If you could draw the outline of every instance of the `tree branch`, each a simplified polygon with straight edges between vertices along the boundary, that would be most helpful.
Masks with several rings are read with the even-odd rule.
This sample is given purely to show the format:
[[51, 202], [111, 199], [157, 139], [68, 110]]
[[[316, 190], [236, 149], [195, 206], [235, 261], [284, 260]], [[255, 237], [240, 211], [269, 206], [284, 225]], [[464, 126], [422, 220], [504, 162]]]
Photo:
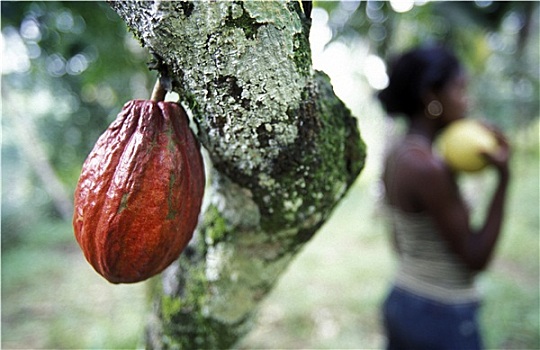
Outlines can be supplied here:
[[248, 330], [256, 307], [297, 252], [325, 221], [363, 167], [365, 152], [354, 118], [333, 91], [327, 76], [312, 70], [309, 42], [309, 23], [298, 2], [201, 2], [115, 2], [110, 4], [158, 60], [163, 74], [173, 78], [173, 87], [192, 111], [199, 138], [208, 152], [212, 164], [202, 218], [194, 238], [180, 259], [164, 273], [162, 281], [154, 284], [155, 310], [147, 333], [147, 344], [153, 348], [222, 348], [231, 346]]

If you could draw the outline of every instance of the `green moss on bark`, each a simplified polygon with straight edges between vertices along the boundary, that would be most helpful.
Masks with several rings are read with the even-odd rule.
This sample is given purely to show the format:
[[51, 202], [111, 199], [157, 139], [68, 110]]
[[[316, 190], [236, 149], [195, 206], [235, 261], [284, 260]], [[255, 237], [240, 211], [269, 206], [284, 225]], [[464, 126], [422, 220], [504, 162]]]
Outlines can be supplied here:
[[252, 18], [244, 9], [242, 2], [234, 2], [230, 8], [229, 16], [226, 21], [225, 25], [233, 29], [239, 28], [243, 30], [245, 35], [247, 39], [253, 40], [256, 36], [258, 28], [262, 26], [262, 23], [258, 23], [256, 19]]
[[294, 227], [305, 229], [317, 226], [318, 222], [324, 220], [358, 175], [364, 166], [366, 150], [357, 130], [355, 118], [351, 116], [350, 110], [335, 96], [328, 77], [321, 72], [317, 72], [314, 85], [303, 90], [302, 102], [298, 108], [289, 110], [290, 118], [297, 121], [298, 135], [295, 143], [283, 149], [274, 164], [269, 181], [252, 184], [256, 200], [263, 214], [262, 227], [269, 232], [273, 232]]
[[214, 206], [212, 205], [207, 208], [202, 225], [205, 229], [206, 234], [205, 236], [205, 240], [207, 244], [212, 245], [216, 244], [226, 239], [228, 235], [227, 225], [224, 218], [220, 215], [219, 210]]

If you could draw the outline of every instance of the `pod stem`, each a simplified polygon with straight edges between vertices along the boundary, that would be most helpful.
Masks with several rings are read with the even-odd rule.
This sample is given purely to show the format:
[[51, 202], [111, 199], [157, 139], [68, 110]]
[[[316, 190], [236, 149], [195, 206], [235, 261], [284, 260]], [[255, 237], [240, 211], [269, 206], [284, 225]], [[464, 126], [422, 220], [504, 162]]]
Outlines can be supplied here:
[[152, 92], [151, 99], [152, 101], [157, 102], [164, 101], [167, 91], [161, 83], [160, 78], [158, 78], [155, 84]]

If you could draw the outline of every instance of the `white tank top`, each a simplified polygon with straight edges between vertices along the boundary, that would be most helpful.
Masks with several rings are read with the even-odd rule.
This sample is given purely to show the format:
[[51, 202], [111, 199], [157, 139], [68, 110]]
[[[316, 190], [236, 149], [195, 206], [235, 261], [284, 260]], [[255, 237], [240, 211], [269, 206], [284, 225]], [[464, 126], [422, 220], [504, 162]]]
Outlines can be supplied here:
[[398, 258], [398, 267], [394, 282], [399, 287], [419, 295], [445, 303], [465, 303], [479, 300], [479, 296], [474, 283], [476, 273], [467, 268], [465, 264], [460, 261], [458, 256], [450, 250], [449, 246], [438, 233], [430, 217], [420, 213], [405, 213], [395, 208], [391, 208], [389, 213], [395, 230]]

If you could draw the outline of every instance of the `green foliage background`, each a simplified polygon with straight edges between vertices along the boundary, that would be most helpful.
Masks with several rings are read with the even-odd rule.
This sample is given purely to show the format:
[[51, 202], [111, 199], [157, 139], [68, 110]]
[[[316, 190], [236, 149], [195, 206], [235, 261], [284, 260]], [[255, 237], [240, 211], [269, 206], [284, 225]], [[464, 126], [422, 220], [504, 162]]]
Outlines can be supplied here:
[[[61, 212], [58, 200], [69, 207], [82, 163], [98, 137], [130, 98], [148, 98], [156, 75], [146, 67], [152, 56], [140, 47], [117, 16], [104, 2], [2, 2], [2, 206], [1, 211], [2, 259], [2, 348], [136, 348], [141, 338], [146, 313], [145, 284], [112, 286], [95, 274], [84, 259], [73, 238], [70, 220]], [[487, 118], [501, 127], [511, 136], [515, 149], [514, 176], [505, 235], [492, 269], [480, 282], [487, 296], [483, 314], [489, 348], [539, 348], [538, 320], [539, 244], [538, 131], [539, 101], [538, 2], [429, 2], [404, 13], [396, 13], [389, 2], [315, 2], [314, 16], [325, 14], [332, 36], [328, 46], [340, 42], [351, 48], [360, 48], [385, 59], [413, 45], [438, 40], [453, 46], [471, 71], [471, 95], [476, 100], [472, 115]], [[353, 99], [345, 101], [359, 118], [361, 130], [368, 144], [368, 167], [334, 215], [301, 254], [263, 305], [256, 330], [239, 345], [243, 348], [374, 348], [382, 346], [377, 307], [384, 295], [392, 269], [392, 257], [386, 242], [384, 220], [379, 214], [377, 191], [377, 148], [383, 148], [391, 134], [364, 75], [353, 71], [354, 80], [363, 87]], [[44, 163], [64, 190], [56, 199], [42, 173]], [[490, 173], [475, 179], [464, 179], [465, 187], [489, 189]], [[39, 160], [31, 154], [40, 149]]]
[[127, 31], [125, 25], [104, 2], [48, 2], [2, 2], [2, 35], [5, 48], [2, 81], [3, 116], [2, 121], [3, 134], [2, 151], [2, 244], [6, 249], [19, 240], [24, 231], [39, 223], [43, 216], [53, 218], [59, 217], [58, 210], [52, 205], [46, 184], [42, 183], [25, 154], [28, 149], [15, 125], [14, 118], [23, 119], [29, 130], [36, 129], [34, 143], [45, 151], [46, 161], [50, 163], [60, 181], [69, 193], [73, 192], [83, 161], [98, 137], [112, 121], [125, 102], [134, 98], [148, 98], [154, 75], [145, 67], [149, 57]]
[[464, 63], [473, 79], [471, 83], [471, 95], [475, 97], [477, 111], [482, 111], [480, 116], [490, 120], [507, 129], [523, 126], [538, 117], [539, 101], [539, 65], [538, 28], [539, 22], [538, 1], [437, 1], [415, 6], [405, 13], [398, 13], [393, 9], [391, 1], [317, 1], [316, 5], [326, 10], [329, 14], [328, 23], [333, 32], [332, 40], [351, 44], [360, 39], [372, 52], [386, 60], [390, 59], [404, 50], [414, 46], [429, 43], [441, 43], [453, 48]]

